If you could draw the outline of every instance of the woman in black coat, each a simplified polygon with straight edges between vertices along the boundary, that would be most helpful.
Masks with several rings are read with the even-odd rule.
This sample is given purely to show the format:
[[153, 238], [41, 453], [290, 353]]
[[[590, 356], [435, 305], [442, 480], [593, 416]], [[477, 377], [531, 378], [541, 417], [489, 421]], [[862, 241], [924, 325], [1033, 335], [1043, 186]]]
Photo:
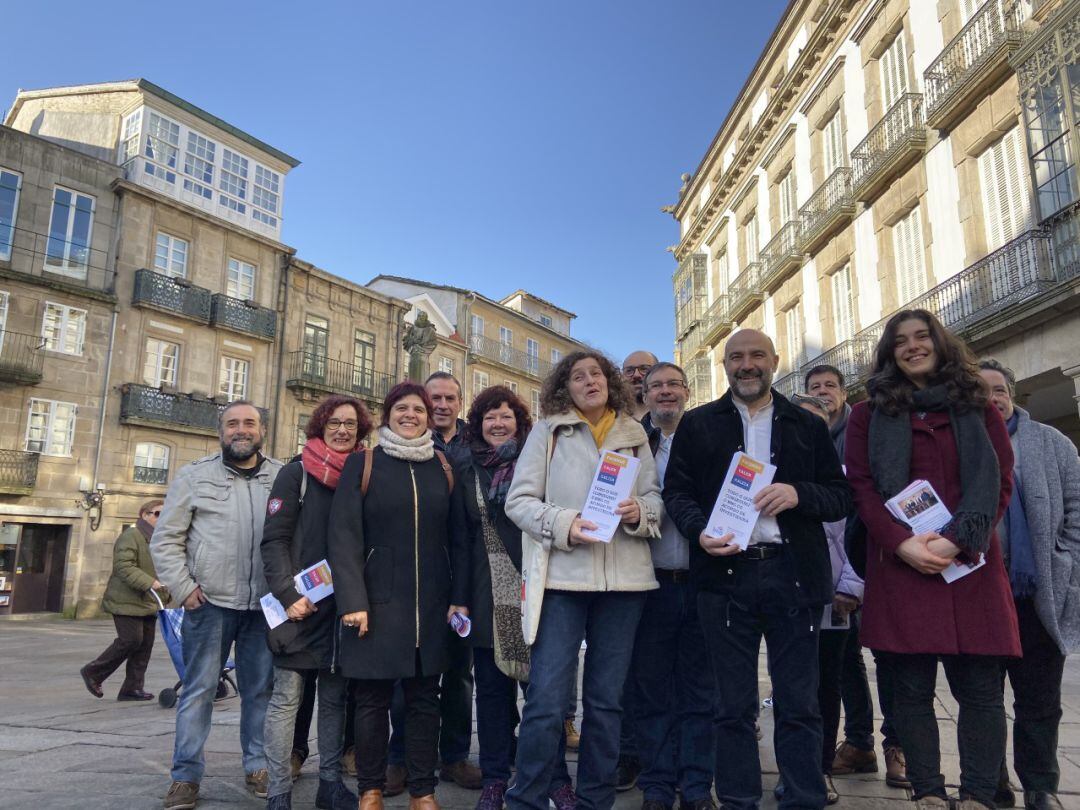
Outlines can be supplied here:
[[[495, 386], [485, 389], [475, 399], [466, 419], [469, 453], [456, 469], [455, 505], [452, 534], [452, 557], [455, 571], [452, 609], [470, 617], [473, 626], [468, 639], [473, 649], [479, 760], [484, 786], [475, 810], [502, 810], [512, 762], [518, 681], [527, 680], [529, 654], [522, 635], [520, 604], [522, 555], [522, 532], [505, 514], [504, 507], [518, 455], [533, 424], [525, 403], [507, 387]], [[549, 792], [558, 810], [573, 806], [575, 799], [566, 765], [564, 740]]]
[[265, 745], [269, 780], [268, 810], [287, 810], [291, 805], [292, 770], [291, 760], [297, 716], [309, 673], [317, 673], [319, 698], [318, 741], [320, 752], [320, 779], [317, 802], [321, 808], [355, 808], [357, 798], [342, 784], [341, 763], [345, 727], [346, 679], [336, 668], [336, 608], [333, 594], [314, 604], [296, 589], [294, 575], [328, 558], [327, 530], [333, 496], [345, 464], [372, 427], [369, 413], [358, 400], [334, 394], [323, 401], [314, 411], [306, 427], [307, 440], [301, 455], [282, 468], [271, 491], [260, 549], [266, 578], [273, 596], [281, 603], [290, 619], [269, 632], [268, 643], [274, 655], [274, 686], [266, 714]]
[[363, 810], [381, 810], [389, 741], [389, 710], [395, 680], [401, 680], [406, 702], [406, 757], [411, 810], [438, 810], [434, 797], [439, 729], [439, 677], [449, 666], [447, 620], [451, 589], [449, 546], [452, 475], [443, 455], [435, 451], [428, 419], [434, 408], [423, 386], [406, 382], [393, 387], [384, 404], [378, 447], [348, 460], [332, 506], [329, 548], [341, 625], [339, 663], [346, 677], [357, 679], [355, 693], [358, 782]]

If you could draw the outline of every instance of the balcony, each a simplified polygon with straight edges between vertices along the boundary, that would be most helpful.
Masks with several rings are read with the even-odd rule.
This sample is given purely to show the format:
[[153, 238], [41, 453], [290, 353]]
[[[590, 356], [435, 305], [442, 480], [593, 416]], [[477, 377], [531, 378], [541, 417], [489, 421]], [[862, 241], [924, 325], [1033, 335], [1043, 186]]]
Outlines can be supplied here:
[[690, 361], [685, 368], [688, 376], [689, 398], [691, 406], [696, 406], [712, 401], [712, 374], [711, 361], [707, 356]]
[[58, 290], [114, 302], [114, 272], [110, 269], [106, 252], [82, 244], [76, 241], [66, 241], [57, 237], [20, 228], [9, 228], [0, 237], [0, 275], [7, 276], [13, 272], [19, 277], [30, 277], [34, 282]]
[[[156, 426], [180, 432], [211, 436], [217, 436], [219, 419], [227, 403], [193, 394], [172, 393], [140, 384], [129, 383], [121, 386], [120, 422], [126, 424]], [[264, 422], [267, 416], [265, 409], [260, 409]]]
[[772, 387], [786, 397], [790, 399], [794, 394], [799, 393], [801, 385], [801, 373], [797, 370], [787, 374], [773, 382]]
[[851, 220], [857, 211], [857, 205], [852, 194], [852, 170], [847, 167], [839, 167], [832, 173], [799, 210], [800, 227], [799, 231], [798, 250], [805, 254], [812, 254], [826, 242], [830, 236]]
[[518, 372], [542, 379], [551, 371], [553, 365], [549, 362], [514, 348], [510, 345], [486, 337], [482, 335], [470, 334], [468, 343], [469, 347], [469, 362], [475, 362], [480, 358], [506, 366]]
[[897, 174], [912, 164], [925, 150], [927, 137], [923, 111], [923, 98], [921, 94], [908, 93], [901, 96], [870, 131], [867, 136], [851, 153], [853, 197], [858, 201], [868, 202], [889, 185]]
[[1024, 2], [1020, 0], [987, 0], [949, 43], [924, 73], [926, 96], [926, 124], [934, 128], [947, 129], [953, 125], [1011, 70], [1008, 60], [1009, 55], [1019, 47], [1022, 37], [1021, 28], [1024, 18]]
[[212, 293], [207, 289], [195, 286], [185, 279], [170, 277], [145, 268], [136, 271], [132, 305], [153, 309], [172, 314], [202, 323], [210, 323]]
[[23, 495], [31, 494], [36, 484], [39, 457], [38, 453], [12, 450], [0, 450], [0, 493], [4, 494]]
[[705, 296], [707, 273], [707, 256], [703, 254], [693, 254], [682, 262], [673, 277], [676, 306], [675, 322], [676, 326], [676, 339], [680, 340], [685, 334], [697, 324], [700, 318]]
[[680, 363], [686, 363], [691, 358], [695, 356], [699, 348], [702, 344], [702, 328], [698, 327], [693, 329], [677, 341], [679, 347], [680, 357]]
[[801, 266], [805, 257], [799, 249], [799, 224], [797, 220], [792, 220], [783, 225], [776, 234], [762, 250], [761, 255], [764, 266], [761, 283], [762, 289], [766, 292], [772, 292], [784, 282], [790, 274]]
[[395, 381], [390, 375], [338, 360], [333, 360], [323, 355], [301, 351], [293, 351], [286, 356], [286, 386], [305, 401], [321, 399], [325, 394], [334, 393], [361, 397], [374, 405], [381, 406]]
[[701, 319], [699, 330], [704, 345], [713, 346], [734, 328], [735, 320], [731, 315], [730, 294], [721, 294], [715, 299]]
[[41, 382], [43, 376], [44, 342], [42, 336], [19, 333], [0, 329], [0, 381], [20, 385], [35, 385]]
[[154, 467], [134, 466], [133, 471], [133, 481], [137, 483], [155, 485], [166, 485], [168, 476], [168, 469], [163, 467]]
[[730, 302], [730, 308], [728, 314], [732, 321], [738, 322], [750, 312], [759, 303], [764, 299], [762, 284], [763, 263], [759, 260], [747, 264], [743, 270], [729, 286], [728, 295]]
[[227, 329], [267, 341], [273, 341], [276, 334], [276, 313], [272, 310], [258, 305], [253, 302], [235, 298], [222, 294], [215, 294], [211, 297], [210, 316], [210, 325]]

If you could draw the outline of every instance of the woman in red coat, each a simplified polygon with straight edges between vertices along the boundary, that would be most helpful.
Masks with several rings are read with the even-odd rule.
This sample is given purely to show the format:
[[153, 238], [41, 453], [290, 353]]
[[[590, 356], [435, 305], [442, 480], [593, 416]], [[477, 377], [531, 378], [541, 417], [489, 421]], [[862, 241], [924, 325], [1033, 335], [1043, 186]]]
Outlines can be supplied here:
[[[846, 448], [847, 473], [868, 538], [864, 611], [861, 639], [890, 669], [896, 688], [894, 715], [918, 807], [947, 808], [944, 777], [941, 773], [938, 728], [933, 705], [938, 663], [942, 663], [951, 691], [960, 708], [957, 732], [960, 755], [962, 809], [991, 808], [1007, 738], [1000, 669], [1002, 657], [1020, 656], [1017, 621], [995, 528], [1010, 498], [1013, 455], [1004, 422], [989, 401], [970, 351], [927, 310], [903, 310], [888, 321], [876, 349], [867, 401], [854, 406], [849, 423]], [[884, 503], [918, 478], [929, 481], [953, 517], [941, 530], [917, 534], [890, 514]], [[986, 564], [950, 584], [939, 574], [954, 561], [975, 562], [984, 554]]]

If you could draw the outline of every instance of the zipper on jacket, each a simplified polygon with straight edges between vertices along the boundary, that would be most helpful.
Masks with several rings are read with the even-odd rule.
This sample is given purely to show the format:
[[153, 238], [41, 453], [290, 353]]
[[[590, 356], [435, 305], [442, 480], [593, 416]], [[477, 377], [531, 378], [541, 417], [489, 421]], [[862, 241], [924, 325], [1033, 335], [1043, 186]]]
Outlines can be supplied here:
[[420, 616], [419, 593], [419, 528], [418, 505], [418, 493], [416, 483], [414, 465], [410, 461], [409, 466], [413, 490], [414, 510], [414, 565], [415, 587], [415, 610], [416, 632], [416, 649], [420, 648]]
[[247, 479], [249, 510], [251, 518], [251, 542], [249, 558], [249, 564], [248, 587], [249, 591], [248, 606], [253, 602], [253, 591], [252, 584], [255, 573], [256, 530], [253, 497], [251, 486], [252, 478]]

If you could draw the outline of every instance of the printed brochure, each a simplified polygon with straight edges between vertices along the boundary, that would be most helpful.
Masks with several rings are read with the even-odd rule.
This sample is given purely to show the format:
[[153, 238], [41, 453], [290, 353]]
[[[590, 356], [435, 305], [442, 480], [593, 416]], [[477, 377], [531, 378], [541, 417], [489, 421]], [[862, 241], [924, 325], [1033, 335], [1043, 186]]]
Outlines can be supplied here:
[[752, 501], [760, 491], [771, 483], [776, 472], [775, 466], [759, 461], [744, 453], [735, 453], [729, 465], [724, 481], [711, 513], [705, 532], [709, 536], [718, 538], [730, 533], [735, 536], [731, 542], [743, 550], [747, 549], [759, 512]]
[[[887, 509], [898, 519], [904, 523], [916, 534], [941, 531], [953, 517], [929, 482], [920, 479], [914, 481], [898, 494], [886, 502]], [[985, 565], [985, 555], [980, 554], [977, 562], [969, 563], [954, 560], [941, 574], [947, 583], [952, 583]]]
[[588, 533], [591, 538], [609, 543], [622, 519], [615, 512], [619, 503], [631, 497], [640, 464], [639, 459], [612, 451], [602, 451], [581, 514], [581, 518], [595, 523], [598, 528]]

